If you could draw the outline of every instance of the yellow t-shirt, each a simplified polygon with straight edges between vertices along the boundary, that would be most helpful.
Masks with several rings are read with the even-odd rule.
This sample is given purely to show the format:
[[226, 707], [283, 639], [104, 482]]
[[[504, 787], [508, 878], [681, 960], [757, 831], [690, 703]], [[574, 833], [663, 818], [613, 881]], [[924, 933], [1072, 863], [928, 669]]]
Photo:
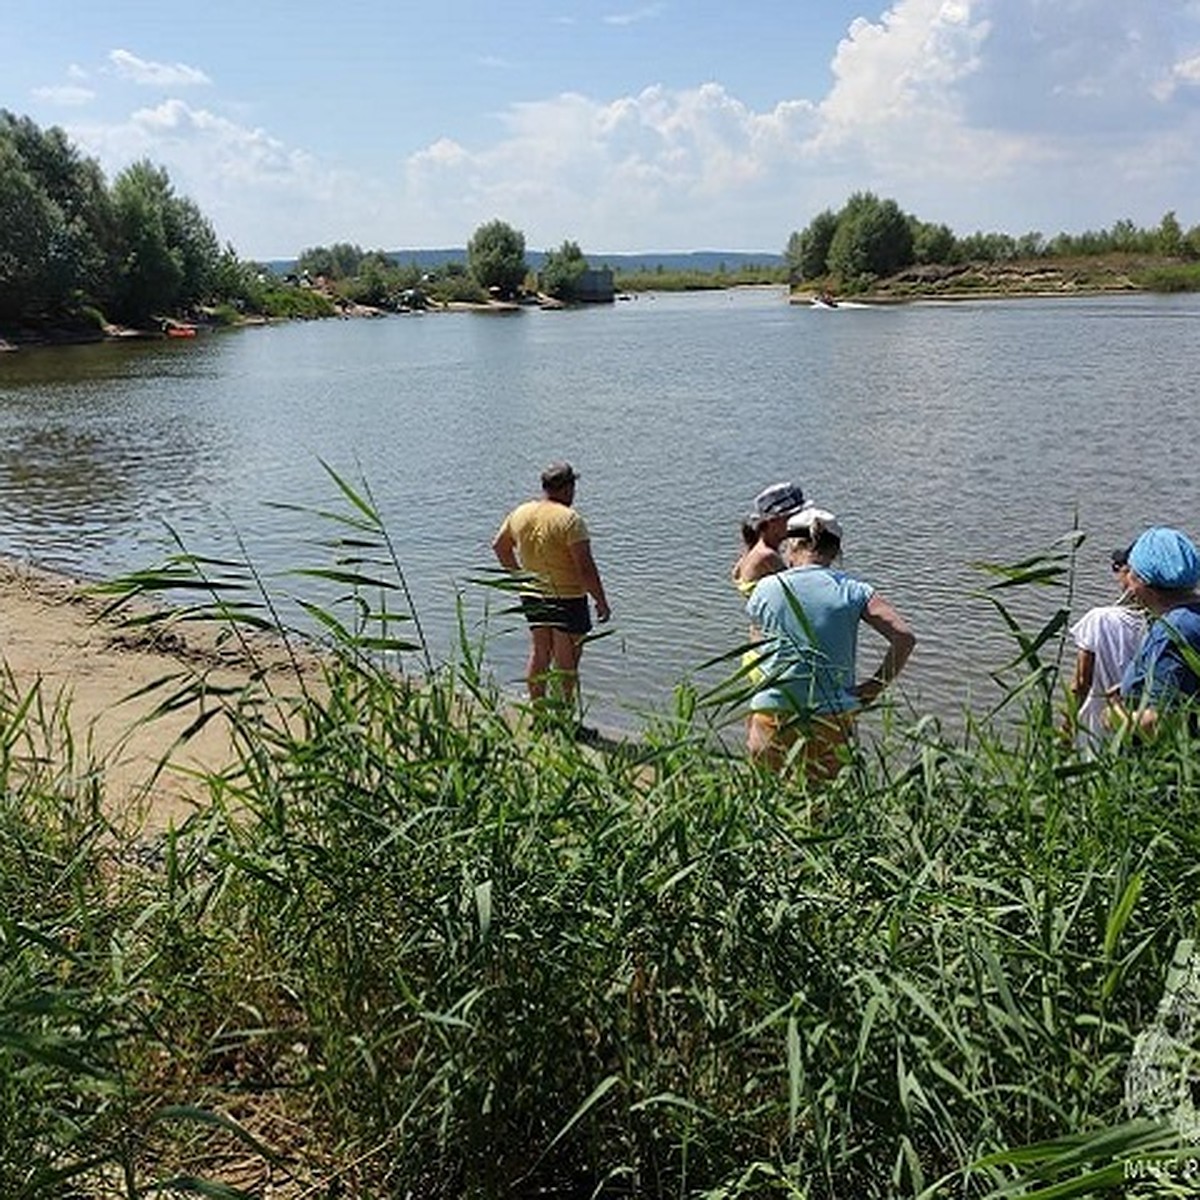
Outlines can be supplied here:
[[501, 527], [500, 533], [507, 532], [514, 541], [518, 558], [524, 570], [538, 577], [545, 594], [560, 598], [573, 598], [587, 595], [586, 589], [571, 553], [570, 546], [591, 540], [585, 521], [572, 507], [555, 501], [540, 499], [525, 502], [509, 513]]

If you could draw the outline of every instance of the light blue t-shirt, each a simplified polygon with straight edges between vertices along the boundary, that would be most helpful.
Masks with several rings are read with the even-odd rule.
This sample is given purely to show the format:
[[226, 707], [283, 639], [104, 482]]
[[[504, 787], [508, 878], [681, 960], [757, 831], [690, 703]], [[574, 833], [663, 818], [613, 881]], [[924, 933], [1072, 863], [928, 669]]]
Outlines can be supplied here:
[[763, 634], [759, 664], [766, 683], [751, 699], [752, 710], [806, 713], [835, 713], [857, 708], [860, 703], [853, 693], [858, 628], [863, 612], [875, 591], [870, 585], [829, 567], [807, 566], [790, 569], [761, 579], [747, 603], [746, 613]]

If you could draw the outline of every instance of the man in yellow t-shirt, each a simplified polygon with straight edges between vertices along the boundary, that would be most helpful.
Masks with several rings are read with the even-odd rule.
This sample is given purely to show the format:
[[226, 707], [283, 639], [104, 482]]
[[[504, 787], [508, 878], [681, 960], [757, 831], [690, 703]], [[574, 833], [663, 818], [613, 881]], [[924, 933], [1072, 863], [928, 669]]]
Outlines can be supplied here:
[[597, 621], [604, 624], [611, 614], [600, 575], [591, 552], [589, 531], [583, 517], [572, 507], [577, 476], [569, 462], [555, 462], [541, 472], [542, 497], [521, 504], [506, 516], [491, 546], [503, 568], [526, 575], [528, 582], [522, 584], [521, 604], [533, 639], [525, 675], [531, 700], [538, 702], [545, 698], [547, 678], [553, 669], [567, 703], [573, 702], [577, 690], [578, 668], [585, 636], [592, 629], [587, 596], [594, 599]]

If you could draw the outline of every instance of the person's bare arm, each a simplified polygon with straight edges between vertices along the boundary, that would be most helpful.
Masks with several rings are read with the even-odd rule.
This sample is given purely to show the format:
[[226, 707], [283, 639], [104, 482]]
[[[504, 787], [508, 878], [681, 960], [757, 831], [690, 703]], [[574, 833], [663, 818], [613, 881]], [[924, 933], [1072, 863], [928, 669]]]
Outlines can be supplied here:
[[1095, 659], [1095, 654], [1092, 650], [1080, 648], [1077, 654], [1074, 674], [1070, 687], [1071, 692], [1075, 699], [1077, 706], [1082, 704], [1088, 697], [1092, 689], [1094, 677]]
[[749, 581], [758, 580], [782, 571], [786, 568], [786, 564], [778, 551], [759, 543], [744, 556], [740, 564], [739, 578]]
[[1108, 695], [1108, 707], [1105, 713], [1105, 723], [1109, 729], [1116, 731], [1127, 728], [1140, 738], [1151, 739], [1156, 735], [1159, 717], [1158, 710], [1152, 707], [1143, 707], [1131, 708], [1115, 690]]
[[862, 620], [887, 640], [888, 648], [883, 661], [871, 677], [856, 686], [855, 694], [865, 704], [872, 703], [901, 671], [909, 658], [916, 643], [915, 637], [905, 620], [887, 600], [875, 592], [863, 612]]
[[1094, 679], [1095, 661], [1095, 654], [1092, 650], [1080, 647], [1077, 652], [1073, 677], [1068, 687], [1072, 700], [1068, 711], [1062, 723], [1062, 731], [1065, 736], [1073, 735], [1076, 725], [1076, 717], [1080, 708], [1091, 693]]
[[592, 596], [595, 603], [597, 619], [601, 624], [608, 620], [611, 612], [600, 575], [590, 548], [590, 541], [586, 540], [569, 544], [570, 553], [587, 592]]
[[505, 526], [498, 533], [492, 543], [492, 549], [501, 566], [510, 571], [516, 572], [521, 569], [516, 555], [514, 539]]

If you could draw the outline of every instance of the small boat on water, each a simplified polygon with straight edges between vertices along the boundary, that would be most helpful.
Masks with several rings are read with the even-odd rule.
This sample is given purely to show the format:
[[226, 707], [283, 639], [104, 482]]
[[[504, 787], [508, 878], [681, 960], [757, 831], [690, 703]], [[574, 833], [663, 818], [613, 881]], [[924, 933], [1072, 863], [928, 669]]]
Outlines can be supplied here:
[[814, 296], [811, 301], [811, 307], [821, 309], [833, 309], [838, 307], [838, 302], [830, 292], [821, 292]]
[[164, 331], [166, 336], [170, 338], [190, 338], [196, 336], [196, 330], [193, 326], [168, 325]]

